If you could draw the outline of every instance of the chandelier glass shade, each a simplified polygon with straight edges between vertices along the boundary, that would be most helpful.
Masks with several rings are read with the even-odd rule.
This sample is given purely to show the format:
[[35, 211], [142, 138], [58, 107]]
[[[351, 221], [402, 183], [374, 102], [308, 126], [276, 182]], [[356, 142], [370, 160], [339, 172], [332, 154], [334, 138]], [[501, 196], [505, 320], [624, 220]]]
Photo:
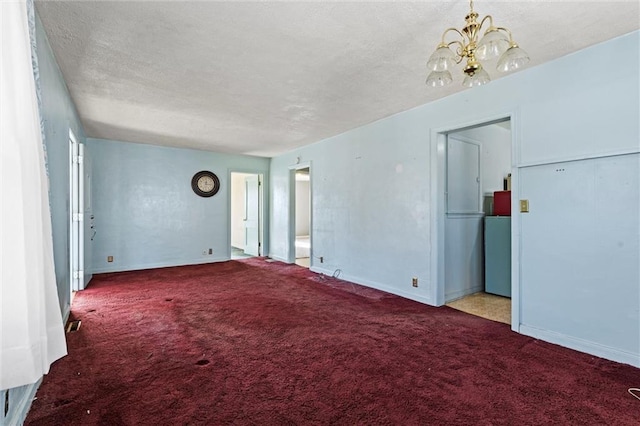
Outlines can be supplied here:
[[[451, 72], [455, 66], [465, 60], [463, 86], [468, 87], [480, 86], [489, 82], [490, 77], [480, 61], [489, 61], [498, 59], [496, 69], [501, 72], [509, 72], [522, 68], [529, 60], [529, 55], [514, 42], [511, 32], [507, 28], [495, 26], [491, 14], [478, 21], [479, 14], [473, 10], [473, 0], [470, 0], [470, 11], [465, 18], [466, 24], [461, 30], [452, 27], [444, 31], [441, 41], [427, 62], [427, 67], [430, 72], [426, 81], [427, 86], [440, 87], [450, 84], [453, 80]], [[447, 36], [452, 33], [456, 39], [447, 42]], [[488, 26], [481, 38], [479, 36], [486, 23]]]

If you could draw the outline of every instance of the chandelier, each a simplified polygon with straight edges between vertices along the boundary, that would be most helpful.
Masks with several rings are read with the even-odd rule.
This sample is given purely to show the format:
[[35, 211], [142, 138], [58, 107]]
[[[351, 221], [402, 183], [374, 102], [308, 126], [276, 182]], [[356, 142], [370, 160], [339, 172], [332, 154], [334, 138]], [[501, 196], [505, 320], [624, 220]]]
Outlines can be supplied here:
[[[448, 85], [453, 81], [451, 71], [455, 65], [466, 59], [466, 64], [463, 69], [465, 76], [462, 86], [469, 87], [479, 86], [490, 82], [490, 76], [479, 61], [489, 60], [499, 58], [496, 67], [498, 71], [503, 72], [513, 71], [522, 67], [529, 61], [529, 55], [514, 42], [511, 32], [507, 28], [494, 26], [492, 15], [487, 15], [478, 22], [479, 14], [473, 10], [473, 0], [470, 0], [470, 12], [465, 16], [466, 24], [461, 30], [452, 27], [444, 31], [441, 41], [427, 63], [427, 67], [430, 72], [426, 81], [427, 86], [436, 87]], [[446, 42], [446, 36], [452, 33], [456, 36], [456, 40]], [[483, 27], [488, 21], [488, 27], [478, 42], [479, 35]], [[450, 47], [455, 46], [455, 53]]]

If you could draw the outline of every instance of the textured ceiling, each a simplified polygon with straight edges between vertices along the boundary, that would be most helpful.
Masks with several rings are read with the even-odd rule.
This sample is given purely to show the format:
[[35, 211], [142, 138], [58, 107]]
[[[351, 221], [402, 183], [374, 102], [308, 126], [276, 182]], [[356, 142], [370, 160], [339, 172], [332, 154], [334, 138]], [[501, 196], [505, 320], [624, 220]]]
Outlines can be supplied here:
[[[36, 6], [88, 137], [191, 148], [230, 153], [272, 156], [463, 90], [460, 73], [454, 73], [454, 84], [442, 90], [425, 87], [426, 60], [440, 39], [441, 31], [450, 26], [462, 27], [469, 6], [467, 1], [387, 2], [341, 2], [83, 1], [36, 1]], [[637, 0], [623, 2], [475, 1], [475, 9], [481, 15], [492, 14], [496, 24], [510, 28], [517, 42], [532, 56], [531, 67], [639, 28], [639, 4]], [[501, 75], [489, 69], [493, 80]]]

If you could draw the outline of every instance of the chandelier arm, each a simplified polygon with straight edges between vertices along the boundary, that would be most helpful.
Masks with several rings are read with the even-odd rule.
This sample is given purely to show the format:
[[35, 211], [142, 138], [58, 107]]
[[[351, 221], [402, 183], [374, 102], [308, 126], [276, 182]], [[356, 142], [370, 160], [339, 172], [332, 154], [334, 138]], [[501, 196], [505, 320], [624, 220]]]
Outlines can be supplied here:
[[463, 41], [465, 40], [465, 37], [462, 32], [461, 32], [457, 29], [454, 27], [452, 27], [445, 30], [442, 35], [442, 44], [446, 44], [445, 42], [445, 38], [448, 32], [449, 33], [451, 31], [455, 32], [459, 35], [460, 35]]
[[493, 19], [491, 15], [486, 15], [480, 22], [479, 26], [478, 27], [478, 32], [482, 29], [484, 24], [487, 19], [489, 20], [489, 28], [493, 28], [494, 26]]
[[508, 34], [510, 43], [514, 43], [511, 31], [508, 29], [504, 27], [496, 27], [496, 30], [500, 30]]
[[456, 44], [458, 45], [458, 49], [456, 51], [457, 57], [455, 60], [458, 65], [462, 60], [464, 56], [463, 51], [464, 53], [464, 45], [461, 41], [455, 40], [448, 43], [447, 47], [453, 46], [452, 45]]

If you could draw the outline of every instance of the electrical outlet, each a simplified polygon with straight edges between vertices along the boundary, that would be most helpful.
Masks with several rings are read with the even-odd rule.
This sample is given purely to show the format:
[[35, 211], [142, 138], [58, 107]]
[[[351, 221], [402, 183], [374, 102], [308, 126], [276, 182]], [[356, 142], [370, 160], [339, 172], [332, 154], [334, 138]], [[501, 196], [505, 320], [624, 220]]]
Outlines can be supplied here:
[[113, 262], [114, 258], [113, 256], [107, 256], [107, 262]]
[[324, 259], [323, 256], [319, 256], [321, 257], [318, 259], [320, 259], [320, 263], [323, 263]]
[[213, 254], [213, 252], [212, 248], [209, 248], [208, 250], [208, 254], [211, 255]]
[[418, 279], [417, 277], [413, 277], [412, 280], [412, 286], [414, 287], [418, 287]]

